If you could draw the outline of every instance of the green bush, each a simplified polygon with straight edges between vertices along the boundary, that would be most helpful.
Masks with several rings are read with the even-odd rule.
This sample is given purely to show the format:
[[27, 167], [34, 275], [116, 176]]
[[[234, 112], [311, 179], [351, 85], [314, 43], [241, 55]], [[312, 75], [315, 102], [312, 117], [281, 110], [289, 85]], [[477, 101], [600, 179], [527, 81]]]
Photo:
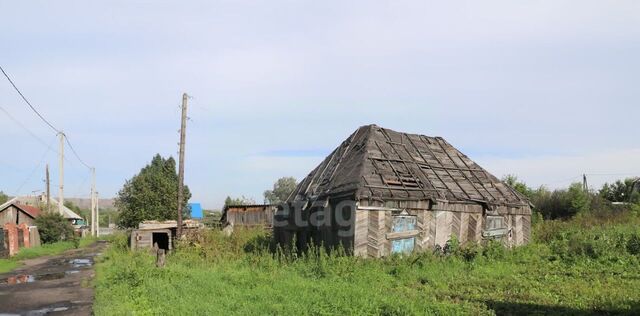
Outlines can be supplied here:
[[505, 247], [502, 243], [502, 242], [495, 240], [492, 239], [487, 242], [482, 251], [483, 256], [487, 258], [487, 259], [496, 260], [503, 259], [505, 256], [507, 251]]
[[35, 223], [38, 229], [42, 243], [46, 244], [49, 243], [53, 243], [66, 240], [71, 241], [75, 240], [74, 229], [70, 222], [58, 213], [50, 212], [46, 212], [36, 218]]
[[640, 234], [636, 233], [636, 234], [631, 235], [626, 245], [626, 249], [629, 254], [636, 255], [640, 255]]

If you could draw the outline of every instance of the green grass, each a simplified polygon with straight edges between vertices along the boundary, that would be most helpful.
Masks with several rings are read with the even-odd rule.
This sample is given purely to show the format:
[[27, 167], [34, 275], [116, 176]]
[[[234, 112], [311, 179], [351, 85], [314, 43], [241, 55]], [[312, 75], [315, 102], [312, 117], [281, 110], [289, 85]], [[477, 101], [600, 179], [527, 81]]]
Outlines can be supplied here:
[[0, 273], [3, 273], [8, 272], [18, 267], [18, 263], [16, 261], [8, 259], [0, 259]]
[[[68, 241], [55, 242], [57, 243], [45, 244], [37, 247], [27, 248], [22, 248], [14, 257], [7, 259], [0, 259], [0, 273], [8, 272], [16, 268], [20, 265], [19, 261], [29, 259], [45, 256], [56, 255], [68, 250], [76, 248], [76, 243]], [[85, 247], [95, 242], [98, 239], [91, 237], [80, 238], [78, 246], [80, 248]]]
[[155, 268], [153, 257], [145, 252], [128, 252], [125, 237], [114, 241], [97, 266], [95, 313], [99, 315], [119, 315], [123, 314], [152, 315], [190, 314], [203, 315], [217, 314], [250, 315], [279, 314], [324, 315], [348, 314], [369, 315], [536, 314], [640, 314], [640, 257], [635, 248], [640, 218], [633, 216], [614, 223], [583, 223], [578, 219], [571, 222], [546, 222], [534, 228], [537, 242], [509, 251], [494, 243], [483, 248], [475, 246], [454, 248], [451, 255], [417, 254], [406, 257], [392, 257], [381, 259], [361, 259], [316, 251], [304, 256], [270, 254], [264, 247], [267, 237], [256, 231], [245, 231], [228, 238], [217, 232], [206, 233], [192, 245], [183, 245], [167, 258], [167, 266], [161, 269]]

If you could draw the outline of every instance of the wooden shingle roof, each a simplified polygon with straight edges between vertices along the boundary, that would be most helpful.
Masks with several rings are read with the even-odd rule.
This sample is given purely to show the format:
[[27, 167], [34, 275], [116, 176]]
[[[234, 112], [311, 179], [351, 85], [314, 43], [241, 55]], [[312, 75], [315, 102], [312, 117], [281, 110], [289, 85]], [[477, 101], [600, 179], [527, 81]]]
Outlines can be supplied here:
[[497, 205], [529, 205], [527, 199], [481, 167], [440, 137], [432, 137], [398, 132], [373, 125], [368, 125], [359, 128], [335, 150], [299, 184], [289, 198], [289, 202], [305, 200], [321, 200], [332, 196], [353, 194], [354, 199], [370, 198], [375, 199], [414, 200], [446, 200], [450, 202], [476, 202]]

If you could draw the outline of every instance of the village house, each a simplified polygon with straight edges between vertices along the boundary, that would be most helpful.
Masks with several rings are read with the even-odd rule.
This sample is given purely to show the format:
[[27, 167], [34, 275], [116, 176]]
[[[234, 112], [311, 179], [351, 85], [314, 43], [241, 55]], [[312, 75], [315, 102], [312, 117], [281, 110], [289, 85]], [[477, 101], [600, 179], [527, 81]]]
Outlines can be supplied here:
[[35, 226], [35, 218], [40, 215], [41, 211], [37, 207], [16, 203], [18, 202], [13, 201], [9, 201], [0, 206], [0, 227], [1, 227], [8, 223], [19, 225], [24, 223], [29, 226]]
[[[43, 207], [47, 205], [47, 199], [45, 193], [40, 195], [32, 196], [22, 196], [16, 197], [10, 200], [25, 205], [35, 207]], [[62, 215], [73, 225], [75, 229], [79, 229], [84, 225], [84, 221], [82, 217], [67, 207], [63, 205], [62, 208]], [[59, 212], [59, 201], [53, 198], [49, 198], [49, 203], [51, 210], [55, 212]]]
[[274, 221], [274, 239], [285, 248], [293, 242], [300, 250], [312, 243], [330, 248], [341, 246], [349, 252], [363, 257], [379, 257], [391, 254], [430, 250], [445, 246], [453, 236], [462, 243], [499, 239], [509, 246], [524, 245], [530, 240], [531, 208], [527, 199], [474, 162], [442, 138], [397, 132], [369, 124], [358, 129], [336, 149], [298, 185], [287, 201], [277, 212]]

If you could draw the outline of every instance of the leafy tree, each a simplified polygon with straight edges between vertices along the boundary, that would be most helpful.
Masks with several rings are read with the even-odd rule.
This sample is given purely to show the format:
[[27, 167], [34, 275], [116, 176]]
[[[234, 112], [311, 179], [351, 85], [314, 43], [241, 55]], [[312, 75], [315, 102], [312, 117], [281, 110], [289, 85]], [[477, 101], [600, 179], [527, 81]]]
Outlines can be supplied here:
[[73, 227], [70, 222], [57, 212], [45, 212], [35, 218], [35, 223], [38, 229], [42, 243], [52, 243], [63, 240], [75, 240]]
[[517, 176], [513, 175], [507, 175], [502, 178], [503, 183], [504, 182], [511, 187], [516, 191], [522, 194], [526, 197], [530, 199], [532, 198], [534, 191], [530, 188], [523, 182], [519, 181], [518, 180]]
[[550, 219], [569, 218], [581, 212], [589, 211], [591, 204], [591, 197], [589, 193], [584, 191], [581, 183], [574, 183], [567, 189], [557, 189], [551, 192], [543, 186], [538, 189], [531, 192], [531, 201], [534, 205], [535, 211], [539, 212], [545, 218]]
[[612, 202], [628, 202], [635, 203], [640, 202], [640, 179], [636, 178], [628, 178], [623, 180], [618, 180], [611, 184], [605, 183], [599, 192], [600, 196], [605, 199]]
[[256, 202], [252, 199], [248, 198], [243, 195], [243, 196], [237, 198], [233, 198], [229, 196], [225, 199], [225, 207], [231, 205], [249, 205], [256, 204]]
[[102, 209], [101, 207], [100, 211], [100, 215], [99, 220], [100, 227], [108, 227], [110, 223], [117, 223], [118, 221], [119, 213], [118, 211], [114, 209], [108, 208]]
[[570, 209], [571, 215], [575, 215], [575, 214], [589, 211], [590, 207], [590, 202], [591, 198], [588, 192], [584, 190], [581, 183], [574, 183], [569, 186], [568, 192], [568, 196], [570, 205]]
[[275, 182], [273, 186], [273, 190], [267, 190], [264, 192], [264, 196], [266, 203], [273, 204], [278, 204], [286, 201], [289, 196], [295, 189], [297, 184], [295, 178], [291, 177], [282, 177]]
[[8, 201], [9, 197], [2, 191], [0, 191], [0, 204], [3, 204]]
[[[119, 192], [115, 202], [116, 208], [120, 210], [118, 221], [118, 226], [122, 228], [128, 228], [137, 227], [140, 222], [147, 220], [173, 220], [177, 219], [178, 176], [176, 172], [176, 161], [171, 157], [166, 159], [157, 154], [148, 165], [141, 169], [139, 173], [129, 180], [126, 181], [123, 187]], [[184, 198], [182, 207], [184, 216], [188, 215], [191, 212], [187, 206], [187, 201], [191, 198], [191, 194], [187, 186], [184, 186], [183, 194]]]

